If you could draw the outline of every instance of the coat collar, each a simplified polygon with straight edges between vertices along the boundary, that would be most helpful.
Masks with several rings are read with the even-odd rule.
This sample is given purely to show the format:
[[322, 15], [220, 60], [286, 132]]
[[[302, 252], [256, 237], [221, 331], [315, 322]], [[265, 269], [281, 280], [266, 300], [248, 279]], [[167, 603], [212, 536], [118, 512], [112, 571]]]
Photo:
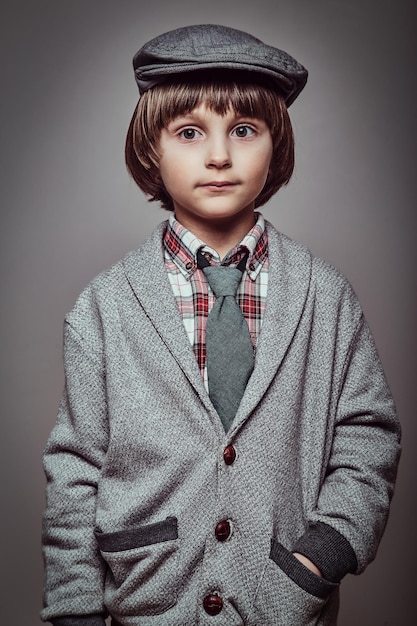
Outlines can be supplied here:
[[[228, 435], [230, 438], [240, 428], [261, 401], [279, 369], [288, 348], [291, 343], [303, 312], [310, 284], [312, 260], [310, 252], [303, 246], [289, 239], [277, 231], [270, 223], [266, 222], [269, 247], [269, 270], [267, 304], [261, 333], [258, 340], [255, 367], [236, 416]], [[164, 265], [162, 239], [166, 226], [165, 222], [158, 226], [140, 249], [129, 254], [124, 261], [124, 267], [127, 279], [139, 302], [151, 322], [204, 404], [217, 430], [222, 431], [221, 423], [211, 403], [198, 368], [194, 354], [184, 328]]]
[[267, 222], [269, 265], [267, 303], [261, 332], [258, 340], [254, 370], [248, 384], [242, 401], [230, 431], [231, 436], [240, 428], [264, 397], [280, 367], [293, 338], [302, 316], [310, 285], [312, 262], [311, 252], [302, 245], [291, 240], [277, 231], [271, 224]]
[[163, 222], [155, 229], [151, 235], [138, 250], [132, 252], [126, 256], [123, 262], [126, 277], [140, 305], [157, 332], [199, 396], [206, 408], [216, 429], [221, 433], [223, 428], [208, 395], [203, 382], [192, 347], [186, 333], [165, 268], [163, 253], [163, 236], [168, 222]]

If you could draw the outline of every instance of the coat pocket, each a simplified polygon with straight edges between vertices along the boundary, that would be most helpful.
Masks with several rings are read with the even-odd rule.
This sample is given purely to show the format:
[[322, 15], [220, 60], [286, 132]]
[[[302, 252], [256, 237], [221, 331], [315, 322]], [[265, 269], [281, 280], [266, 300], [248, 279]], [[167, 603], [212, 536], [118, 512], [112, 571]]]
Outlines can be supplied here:
[[[337, 600], [336, 596], [339, 585], [328, 581], [315, 575], [307, 568], [289, 551], [276, 540], [272, 538], [269, 558], [259, 583], [254, 602], [257, 618], [260, 624], [274, 624], [274, 626], [312, 626], [318, 624], [331, 624], [335, 623], [332, 616], [337, 609]], [[335, 607], [330, 606], [327, 612], [327, 605], [333, 593], [335, 602], [330, 603]], [[326, 618], [322, 613], [328, 613]]]
[[105, 590], [105, 602], [112, 615], [116, 618], [162, 614], [176, 604], [179, 590], [178, 563], [178, 538], [177, 519], [169, 516], [166, 520], [148, 525], [104, 533], [96, 531], [95, 535], [102, 555], [108, 566]]

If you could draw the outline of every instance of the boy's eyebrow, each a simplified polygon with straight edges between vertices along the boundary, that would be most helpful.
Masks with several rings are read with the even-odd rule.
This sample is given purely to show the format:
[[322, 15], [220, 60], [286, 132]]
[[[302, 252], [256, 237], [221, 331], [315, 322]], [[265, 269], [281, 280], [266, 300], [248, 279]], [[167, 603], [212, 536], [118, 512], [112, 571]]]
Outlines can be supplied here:
[[170, 123], [175, 122], [179, 120], [184, 120], [191, 119], [200, 117], [200, 116], [192, 111], [191, 112], [180, 114], [174, 117], [170, 122]]
[[196, 123], [200, 121], [200, 119], [195, 115], [190, 112], [191, 113], [186, 113], [175, 116], [167, 122], [165, 128], [169, 128], [176, 125], [184, 123]]
[[[168, 126], [172, 124], [177, 123], [183, 121], [204, 121], [204, 114], [199, 112], [194, 109], [187, 113], [180, 114], [171, 119], [168, 123]], [[244, 114], [231, 109], [233, 116], [236, 120], [257, 120], [264, 121], [262, 117], [254, 115]]]

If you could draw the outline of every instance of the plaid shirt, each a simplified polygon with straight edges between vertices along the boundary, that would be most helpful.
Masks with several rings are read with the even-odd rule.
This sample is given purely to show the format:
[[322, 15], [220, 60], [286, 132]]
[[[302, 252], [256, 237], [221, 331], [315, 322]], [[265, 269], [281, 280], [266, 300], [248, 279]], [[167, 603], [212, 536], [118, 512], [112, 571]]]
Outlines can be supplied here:
[[177, 304], [188, 336], [196, 357], [206, 388], [208, 388], [207, 379], [205, 337], [207, 318], [215, 301], [215, 297], [202, 270], [197, 267], [196, 256], [199, 248], [212, 265], [229, 265], [236, 266], [244, 254], [249, 251], [246, 267], [237, 294], [237, 301], [247, 321], [254, 349], [260, 332], [266, 304], [268, 277], [268, 248], [267, 235], [263, 216], [257, 212], [257, 222], [240, 243], [230, 251], [222, 261], [216, 251], [205, 244], [184, 227], [171, 214], [164, 237], [164, 253], [165, 265]]

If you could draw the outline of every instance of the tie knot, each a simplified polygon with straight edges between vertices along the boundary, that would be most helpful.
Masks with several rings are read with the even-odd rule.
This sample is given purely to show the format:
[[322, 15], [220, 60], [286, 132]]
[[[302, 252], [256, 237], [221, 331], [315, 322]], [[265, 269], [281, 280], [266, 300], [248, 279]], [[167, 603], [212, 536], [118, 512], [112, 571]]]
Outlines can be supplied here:
[[242, 272], [237, 268], [225, 266], [210, 266], [203, 268], [205, 275], [210, 286], [216, 297], [216, 298], [224, 296], [235, 296], [242, 277]]

